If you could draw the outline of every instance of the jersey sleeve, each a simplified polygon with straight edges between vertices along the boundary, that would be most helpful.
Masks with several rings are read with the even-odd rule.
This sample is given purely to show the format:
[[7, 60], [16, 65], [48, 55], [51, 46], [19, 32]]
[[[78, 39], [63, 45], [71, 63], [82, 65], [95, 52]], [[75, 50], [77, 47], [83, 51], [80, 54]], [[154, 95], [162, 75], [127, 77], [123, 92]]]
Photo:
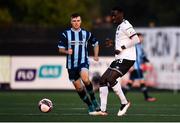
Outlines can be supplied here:
[[67, 48], [68, 43], [67, 45], [67, 39], [65, 33], [62, 33], [62, 35], [61, 33], [59, 37], [58, 48]]
[[124, 31], [129, 38], [130, 38], [135, 35], [136, 35], [136, 32], [133, 27], [128, 21], [123, 27]]
[[94, 35], [90, 33], [90, 37], [89, 40], [93, 47], [94, 46], [95, 46], [99, 44], [98, 40], [94, 37]]

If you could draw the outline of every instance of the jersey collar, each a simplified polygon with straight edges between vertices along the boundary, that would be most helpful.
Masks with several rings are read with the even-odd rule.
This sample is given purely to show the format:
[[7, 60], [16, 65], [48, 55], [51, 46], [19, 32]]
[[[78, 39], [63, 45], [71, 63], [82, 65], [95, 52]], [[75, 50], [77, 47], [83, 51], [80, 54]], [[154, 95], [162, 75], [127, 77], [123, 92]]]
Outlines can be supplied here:
[[75, 30], [72, 28], [70, 29], [75, 32], [80, 32], [81, 30], [81, 28], [77, 29], [79, 30]]

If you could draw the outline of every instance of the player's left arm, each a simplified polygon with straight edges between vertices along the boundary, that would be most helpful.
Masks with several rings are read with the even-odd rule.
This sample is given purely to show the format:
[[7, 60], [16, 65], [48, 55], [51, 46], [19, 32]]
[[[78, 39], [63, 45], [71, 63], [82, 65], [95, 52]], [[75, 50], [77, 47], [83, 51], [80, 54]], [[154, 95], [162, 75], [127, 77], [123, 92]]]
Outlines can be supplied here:
[[140, 41], [136, 33], [136, 32], [132, 26], [130, 24], [130, 26], [124, 29], [124, 33], [132, 40], [130, 41], [125, 44], [121, 46], [121, 49], [115, 50], [115, 54], [117, 55], [123, 51], [124, 50], [128, 48], [132, 48], [131, 47], [136, 45], [136, 44], [140, 43]]
[[138, 37], [136, 32], [132, 26], [130, 25], [129, 27], [124, 30], [124, 31], [126, 34], [131, 40], [132, 41], [127, 42], [124, 46], [125, 48], [129, 48], [136, 45], [136, 44], [140, 43], [140, 41]]
[[99, 45], [95, 45], [97, 46], [94, 46], [94, 60], [97, 61], [99, 60], [98, 53], [99, 55]]
[[99, 52], [99, 44], [97, 39], [91, 34], [90, 33], [90, 37], [89, 40], [92, 45], [94, 48], [94, 60], [97, 61], [99, 60], [99, 56], [98, 58]]

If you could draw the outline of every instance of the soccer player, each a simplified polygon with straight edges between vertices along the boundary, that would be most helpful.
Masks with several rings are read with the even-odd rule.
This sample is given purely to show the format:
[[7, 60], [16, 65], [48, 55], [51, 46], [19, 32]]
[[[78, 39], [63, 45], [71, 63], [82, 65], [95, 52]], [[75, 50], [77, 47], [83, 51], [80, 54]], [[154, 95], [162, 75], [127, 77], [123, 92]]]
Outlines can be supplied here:
[[[87, 104], [88, 108], [89, 115], [96, 115], [96, 110], [100, 110], [99, 104], [98, 103], [95, 97], [92, 84], [89, 79], [89, 68], [88, 51], [87, 46], [90, 42], [94, 47], [94, 60], [97, 61], [99, 60], [98, 56], [99, 50], [98, 40], [92, 35], [92, 33], [81, 28], [81, 21], [82, 23], [81, 16], [77, 13], [75, 13], [71, 15], [71, 28], [68, 29], [63, 32], [60, 36], [59, 42], [58, 44], [59, 52], [67, 55], [66, 67], [67, 67], [69, 78], [72, 82], [77, 92], [82, 100]], [[85, 87], [83, 86], [82, 85], [81, 81], [84, 83]], [[90, 100], [89, 98], [90, 95]]]
[[140, 83], [140, 88], [144, 96], [144, 99], [149, 102], [153, 102], [156, 101], [156, 98], [149, 96], [147, 86], [146, 87], [143, 75], [143, 70], [141, 69], [141, 65], [145, 63], [149, 62], [149, 61], [146, 56], [146, 55], [142, 46], [143, 39], [143, 35], [141, 33], [137, 33], [138, 36], [140, 40], [140, 43], [136, 44], [136, 52], [137, 56], [136, 61], [134, 64], [132, 71], [130, 71], [130, 75], [129, 79], [130, 79], [127, 84], [125, 88], [123, 89], [124, 93], [127, 93], [132, 87], [133, 82], [137, 82]]
[[104, 73], [101, 77], [100, 82], [100, 104], [101, 111], [100, 115], [108, 115], [107, 111], [106, 111], [108, 92], [108, 85], [110, 85], [110, 86], [119, 98], [121, 103], [121, 106], [117, 114], [117, 116], [123, 116], [126, 112], [130, 105], [130, 103], [126, 98], [123, 92], [120, 84], [116, 79], [120, 77], [121, 77], [128, 72], [128, 71], [133, 65], [136, 59], [136, 55], [135, 44], [139, 43], [140, 42], [135, 30], [134, 29], [130, 23], [126, 20], [124, 18], [124, 14], [123, 9], [119, 7], [114, 7], [111, 12], [113, 23], [118, 24], [115, 36], [115, 60], [111, 63], [109, 67]]

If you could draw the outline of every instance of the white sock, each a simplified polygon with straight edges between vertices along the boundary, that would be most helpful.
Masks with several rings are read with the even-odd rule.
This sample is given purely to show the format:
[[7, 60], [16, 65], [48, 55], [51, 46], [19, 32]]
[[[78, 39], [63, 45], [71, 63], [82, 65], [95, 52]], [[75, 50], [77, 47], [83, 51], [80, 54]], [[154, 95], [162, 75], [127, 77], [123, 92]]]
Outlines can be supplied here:
[[104, 86], [99, 88], [100, 94], [100, 105], [101, 111], [106, 111], [107, 103], [108, 91], [109, 93], [108, 88], [108, 86]]
[[121, 101], [121, 104], [127, 104], [128, 102], [123, 92], [121, 87], [120, 82], [116, 82], [118, 83], [113, 87], [112, 88], [113, 90], [117, 95]]

